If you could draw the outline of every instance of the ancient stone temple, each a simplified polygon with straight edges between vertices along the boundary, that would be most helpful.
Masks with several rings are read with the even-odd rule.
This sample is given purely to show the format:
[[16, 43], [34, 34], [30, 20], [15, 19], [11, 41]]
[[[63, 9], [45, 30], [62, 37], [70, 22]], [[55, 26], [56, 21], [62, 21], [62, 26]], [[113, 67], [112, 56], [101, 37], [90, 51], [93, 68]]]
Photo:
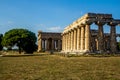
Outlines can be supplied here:
[[43, 51], [59, 51], [63, 48], [61, 47], [62, 45], [62, 40], [61, 42], [62, 37], [61, 39], [61, 33], [45, 32], [39, 31], [38, 32], [38, 52]]
[[[119, 25], [120, 25], [120, 20], [118, 19], [114, 19], [112, 16], [112, 14], [99, 14], [93, 13], [89, 13], [87, 14], [86, 14], [71, 24], [65, 28], [62, 34], [62, 52], [75, 52], [80, 53], [93, 52], [97, 51], [101, 52], [99, 53], [104, 52], [108, 50], [114, 53], [117, 52], [116, 45], [117, 47], [116, 40], [116, 36], [120, 36], [119, 34], [116, 34], [116, 26]], [[104, 33], [104, 31], [103, 27], [106, 23], [110, 28], [110, 33], [108, 34], [109, 33]], [[93, 24], [94, 23], [98, 26], [98, 30], [91, 30], [90, 26]]]

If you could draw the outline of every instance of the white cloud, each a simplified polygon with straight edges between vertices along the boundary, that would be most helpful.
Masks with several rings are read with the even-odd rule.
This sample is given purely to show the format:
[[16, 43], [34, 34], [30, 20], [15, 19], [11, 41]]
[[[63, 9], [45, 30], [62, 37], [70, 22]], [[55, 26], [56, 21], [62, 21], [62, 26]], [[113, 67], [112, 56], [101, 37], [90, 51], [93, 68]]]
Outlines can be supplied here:
[[36, 25], [35, 30], [37, 31], [42, 30], [44, 32], [62, 32], [63, 30], [63, 28], [59, 26], [50, 27], [50, 26], [43, 24], [36, 24], [35, 27]]
[[7, 24], [14, 24], [14, 22], [12, 21], [8, 21]]
[[47, 31], [54, 32], [62, 32], [64, 30], [59, 26], [55, 26], [57, 27], [53, 27], [47, 28]]
[[37, 24], [36, 27], [47, 27], [43, 24]]

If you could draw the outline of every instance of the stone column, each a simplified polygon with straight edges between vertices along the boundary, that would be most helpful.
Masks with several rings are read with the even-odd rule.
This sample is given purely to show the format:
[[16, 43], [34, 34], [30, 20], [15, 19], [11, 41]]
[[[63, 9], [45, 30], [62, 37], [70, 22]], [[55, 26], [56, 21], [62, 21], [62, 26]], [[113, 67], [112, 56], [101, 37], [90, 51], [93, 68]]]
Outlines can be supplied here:
[[55, 48], [54, 44], [55, 46], [54, 41], [54, 40], [52, 38], [52, 50], [54, 50], [54, 46]]
[[67, 42], [68, 46], [67, 44], [67, 50], [69, 50], [69, 44], [70, 46], [69, 39], [69, 31], [67, 34]]
[[96, 50], [100, 50], [98, 48], [98, 39], [95, 39], [96, 45]]
[[104, 38], [103, 25], [101, 22], [99, 25], [98, 23], [98, 49], [100, 52], [100, 53], [104, 52]]
[[85, 29], [85, 51], [90, 52], [91, 43], [90, 45], [91, 41], [90, 36], [91, 38], [90, 29], [90, 25], [88, 24], [86, 24]]
[[58, 40], [58, 50], [60, 50], [61, 42], [61, 40]]
[[76, 50], [77, 46], [77, 38], [76, 40], [77, 36], [77, 31], [78, 30], [74, 29], [74, 50]]
[[64, 50], [66, 50], [66, 34], [64, 34]]
[[45, 51], [45, 40], [43, 40], [43, 47]]
[[117, 52], [117, 47], [116, 34], [116, 25], [111, 25], [110, 36], [111, 36], [110, 45], [112, 54], [113, 53]]
[[74, 33], [72, 29], [71, 34], [71, 50], [73, 50], [73, 46], [74, 40]]
[[85, 30], [84, 26], [81, 26], [81, 50], [84, 50], [84, 42], [85, 34]]
[[45, 52], [47, 48], [47, 42], [45, 38]]
[[66, 51], [68, 48], [68, 41], [67, 43], [68, 40], [68, 36], [66, 32]]
[[71, 49], [71, 32], [69, 32], [69, 52]]
[[49, 50], [49, 40], [47, 38], [47, 50]]
[[95, 40], [96, 36], [92, 36], [91, 39], [92, 44], [91, 45], [91, 50], [92, 52], [96, 51], [96, 41]]
[[39, 53], [42, 49], [42, 40], [40, 38], [38, 41], [38, 51]]
[[78, 27], [77, 30], [77, 50], [80, 50], [80, 38], [81, 40], [80, 35], [81, 37], [80, 27]]
[[65, 45], [64, 40], [64, 33], [62, 36], [62, 49], [64, 52], [64, 43]]

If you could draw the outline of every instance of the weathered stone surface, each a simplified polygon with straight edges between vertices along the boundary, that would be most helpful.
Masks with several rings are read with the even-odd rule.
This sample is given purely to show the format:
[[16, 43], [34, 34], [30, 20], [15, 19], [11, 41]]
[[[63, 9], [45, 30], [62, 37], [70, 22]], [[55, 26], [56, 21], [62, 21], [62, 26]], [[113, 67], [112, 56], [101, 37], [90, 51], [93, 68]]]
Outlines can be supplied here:
[[[116, 25], [120, 25], [120, 20], [118, 19], [114, 19], [112, 16], [112, 14], [108, 14], [94, 13], [88, 13], [86, 14], [71, 24], [65, 28], [62, 34], [63, 35], [67, 33], [67, 34], [71, 34], [66, 37], [67, 36], [65, 36], [68, 42], [64, 45], [63, 43], [63, 47], [69, 47], [66, 49], [67, 48], [63, 48], [62, 52], [63, 51], [66, 51], [64, 52], [71, 51], [72, 53], [77, 52], [97, 52], [95, 51], [103, 52], [108, 50], [115, 53], [117, 51], [116, 48], [116, 36], [119, 36], [120, 34], [116, 34], [116, 30], [115, 27]], [[106, 23], [107, 24], [111, 27], [111, 33], [104, 33], [103, 27]], [[98, 30], [90, 30], [90, 25], [92, 24], [94, 23], [98, 26]], [[64, 40], [63, 42], [65, 42]]]
[[[57, 50], [55, 51], [60, 51], [62, 47], [61, 48], [62, 44], [62, 42], [61, 38], [62, 40], [61, 33], [45, 32], [39, 31], [38, 32], [38, 52], [43, 51], [52, 51]], [[64, 48], [63, 47], [63, 49], [64, 49]]]

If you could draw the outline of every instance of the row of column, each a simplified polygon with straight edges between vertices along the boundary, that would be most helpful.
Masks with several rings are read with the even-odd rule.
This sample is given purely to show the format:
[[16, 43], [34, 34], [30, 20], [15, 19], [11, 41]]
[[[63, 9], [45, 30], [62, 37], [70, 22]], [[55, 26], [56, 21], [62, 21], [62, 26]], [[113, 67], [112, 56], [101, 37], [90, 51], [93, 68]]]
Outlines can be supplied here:
[[49, 39], [39, 39], [38, 42], [39, 46], [38, 44], [38, 52], [43, 50], [47, 51], [45, 50], [61, 50], [61, 45], [62, 47], [61, 43], [62, 44], [61, 40], [57, 40]]
[[[88, 52], [92, 51], [91, 48], [92, 50], [91, 46], [92, 42], [91, 40], [92, 36], [91, 38], [90, 24], [87, 24], [83, 26], [78, 26], [78, 27], [71, 30], [66, 33], [65, 32], [62, 36], [62, 50], [65, 51], [84, 51]], [[98, 36], [97, 34], [98, 43], [97, 47], [100, 52], [104, 52], [105, 48], [104, 47], [104, 38], [103, 25], [105, 24], [97, 24], [98, 26]], [[116, 40], [116, 32], [115, 25], [109, 25], [111, 26], [110, 39], [110, 44], [111, 52], [115, 52], [117, 51], [116, 48], [117, 47]]]
[[63, 44], [63, 48], [62, 46], [63, 50], [70, 51], [75, 51], [84, 50], [89, 51], [90, 49], [90, 25], [85, 25], [87, 26], [80, 26], [82, 27], [78, 26], [79, 27], [72, 30], [67, 33], [63, 34], [63, 38], [62, 36], [63, 40], [62, 38]]

